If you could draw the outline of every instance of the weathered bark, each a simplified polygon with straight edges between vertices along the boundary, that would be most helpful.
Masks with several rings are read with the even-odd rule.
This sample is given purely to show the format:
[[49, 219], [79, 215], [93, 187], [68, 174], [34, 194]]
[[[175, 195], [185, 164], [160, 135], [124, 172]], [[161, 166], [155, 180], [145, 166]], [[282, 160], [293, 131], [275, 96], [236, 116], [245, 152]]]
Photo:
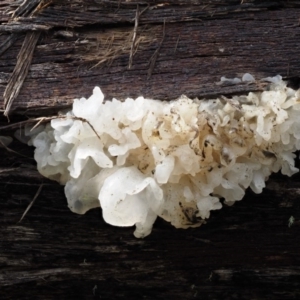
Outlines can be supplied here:
[[[291, 179], [278, 176], [271, 179], [263, 194], [255, 195], [249, 191], [245, 199], [231, 207], [226, 207], [213, 213], [207, 224], [195, 229], [179, 230], [162, 221], [157, 222], [151, 235], [142, 241], [133, 237], [133, 228], [118, 228], [109, 226], [102, 220], [100, 208], [81, 216], [71, 213], [67, 207], [62, 187], [41, 177], [30, 161], [17, 158], [2, 159], [7, 155], [2, 149], [0, 192], [1, 198], [0, 290], [2, 299], [52, 299], [56, 296], [60, 299], [91, 299], [95, 298], [108, 299], [140, 298], [151, 299], [194, 299], [298, 299], [300, 294], [299, 237], [299, 175]], [[42, 182], [44, 186], [35, 203], [21, 223], [17, 223]], [[292, 227], [287, 226], [292, 215], [296, 219]], [[23, 148], [21, 153], [31, 155]]]
[[[87, 1], [59, 1], [39, 11], [29, 18], [21, 17], [15, 21], [9, 21], [5, 13], [7, 7], [3, 6], [0, 44], [8, 38], [7, 26], [19, 26], [24, 32], [35, 27], [44, 31], [35, 50], [31, 66], [19, 96], [14, 101], [12, 108], [18, 110], [44, 106], [56, 106], [70, 104], [75, 97], [88, 96], [95, 85], [100, 85], [107, 97], [135, 97], [141, 95], [164, 99], [173, 99], [184, 93], [192, 97], [198, 97], [249, 91], [261, 88], [258, 84], [252, 85], [220, 86], [216, 85], [221, 76], [234, 76], [249, 72], [259, 78], [279, 74], [283, 76], [297, 76], [300, 71], [298, 55], [299, 51], [299, 3], [295, 1], [263, 2], [252, 1], [241, 5], [239, 1], [231, 1], [226, 5], [224, 1], [216, 1], [214, 5], [204, 1], [191, 2], [185, 5], [152, 5], [140, 15], [137, 36], [137, 51], [133, 58], [132, 68], [128, 69], [132, 38], [137, 6], [114, 3], [105, 0], [102, 5]], [[19, 40], [0, 57], [0, 105], [4, 106], [2, 96], [16, 63], [16, 58], [25, 37], [21, 32]], [[151, 58], [162, 41], [164, 21], [165, 23], [165, 36], [150, 78], [148, 74]], [[139, 5], [139, 11], [146, 9], [147, 5]]]
[[[263, 194], [256, 195], [249, 191], [243, 201], [214, 212], [206, 225], [196, 229], [178, 230], [161, 220], [157, 222], [151, 235], [142, 241], [133, 237], [133, 228], [118, 228], [107, 225], [102, 219], [100, 208], [81, 216], [71, 213], [67, 207], [62, 187], [42, 177], [36, 170], [31, 148], [14, 141], [11, 148], [28, 158], [0, 149], [0, 291], [1, 299], [105, 299], [195, 299], [300, 299], [299, 228], [300, 223], [299, 174], [289, 179], [277, 174], [270, 179]], [[63, 1], [25, 2], [21, 8], [18, 2], [5, 0], [0, 3], [0, 75], [0, 103], [4, 110], [3, 95], [17, 64], [17, 57], [27, 33], [34, 30], [42, 31], [33, 55], [33, 60], [19, 94], [13, 101], [10, 116], [12, 123], [20, 120], [19, 114], [43, 116], [72, 103], [73, 98], [90, 95], [94, 86], [99, 85], [108, 97], [122, 98], [141, 95], [168, 100], [186, 94], [191, 97], [214, 96], [263, 89], [261, 84], [227, 86], [215, 85], [223, 74], [228, 77], [250, 72], [257, 78], [279, 74], [296, 80], [300, 73], [299, 42], [300, 27], [299, 23], [300, 1], [186, 1], [159, 1], [139, 2], [138, 12], [143, 12], [139, 19], [131, 68], [128, 69], [138, 1], [99, 1], [85, 0]], [[19, 224], [20, 218], [42, 184], [42, 190], [31, 209]], [[12, 135], [14, 130], [1, 131], [0, 135]], [[295, 223], [289, 224], [290, 216], [295, 217]], [[14, 19], [9, 17], [9, 11], [14, 11]], [[1, 125], [6, 125], [6, 119], [1, 117]], [[150, 77], [149, 67], [154, 66]]]

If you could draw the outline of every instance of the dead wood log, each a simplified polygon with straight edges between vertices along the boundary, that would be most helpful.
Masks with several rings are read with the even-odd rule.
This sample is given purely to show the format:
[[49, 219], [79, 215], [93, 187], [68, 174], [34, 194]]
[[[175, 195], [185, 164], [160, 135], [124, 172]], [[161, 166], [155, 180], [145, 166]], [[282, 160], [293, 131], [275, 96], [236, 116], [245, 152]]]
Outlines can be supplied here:
[[[102, 220], [100, 208], [81, 216], [71, 213], [67, 207], [62, 187], [42, 177], [36, 170], [31, 148], [14, 141], [10, 148], [24, 156], [0, 148], [0, 236], [0, 294], [2, 299], [135, 299], [300, 299], [299, 227], [300, 223], [299, 174], [289, 179], [277, 174], [270, 179], [263, 194], [255, 195], [249, 191], [243, 201], [214, 212], [206, 225], [199, 228], [178, 231], [163, 221], [157, 221], [152, 234], [142, 241], [133, 237], [131, 228], [116, 228], [108, 225]], [[300, 72], [299, 47], [299, 1], [182, 1], [121, 1], [65, 0], [24, 2], [3, 0], [0, 5], [0, 105], [4, 110], [4, 91], [11, 80], [25, 35], [37, 29], [41, 31], [28, 73], [18, 95], [13, 100], [10, 115], [12, 124], [29, 116], [44, 117], [70, 104], [75, 97], [89, 96], [95, 84], [101, 86], [107, 98], [135, 97], [140, 95], [169, 100], [185, 94], [191, 97], [204, 97], [244, 93], [262, 88], [259, 83], [228, 86], [216, 85], [221, 76], [239, 76], [248, 71], [258, 78], [280, 74], [297, 85]], [[18, 222], [39, 189], [43, 185], [35, 202], [22, 221]], [[138, 27], [134, 29], [137, 7], [144, 13], [139, 16]], [[0, 134], [13, 135], [14, 129], [6, 128]], [[157, 55], [150, 76], [149, 71], [153, 55]], [[6, 118], [1, 117], [1, 126], [7, 126]]]

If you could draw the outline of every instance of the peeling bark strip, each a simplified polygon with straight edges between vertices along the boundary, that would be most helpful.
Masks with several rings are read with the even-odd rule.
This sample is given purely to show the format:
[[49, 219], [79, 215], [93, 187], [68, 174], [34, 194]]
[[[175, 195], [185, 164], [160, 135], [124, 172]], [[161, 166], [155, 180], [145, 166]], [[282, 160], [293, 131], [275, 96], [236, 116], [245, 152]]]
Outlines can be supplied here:
[[28, 32], [25, 38], [21, 49], [18, 55], [17, 59], [17, 63], [10, 79], [8, 83], [3, 96], [4, 100], [4, 109], [5, 107], [4, 116], [8, 116], [13, 102], [19, 94], [20, 90], [27, 75], [32, 59], [35, 47], [40, 36], [40, 32]]

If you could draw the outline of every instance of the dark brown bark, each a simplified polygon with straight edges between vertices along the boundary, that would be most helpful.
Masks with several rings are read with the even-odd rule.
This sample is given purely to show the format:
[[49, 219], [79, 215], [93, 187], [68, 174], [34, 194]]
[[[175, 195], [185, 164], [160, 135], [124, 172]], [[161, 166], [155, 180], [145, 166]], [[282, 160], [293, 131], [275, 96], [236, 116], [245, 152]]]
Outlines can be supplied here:
[[[143, 240], [133, 238], [133, 228], [118, 228], [107, 225], [102, 219], [100, 209], [95, 209], [82, 216], [71, 213], [67, 207], [62, 187], [41, 177], [29, 159], [8, 156], [2, 149], [0, 192], [1, 202], [0, 287], [2, 299], [73, 299], [77, 297], [81, 299], [133, 299], [137, 298], [154, 299], [182, 298], [187, 299], [296, 299], [300, 296], [299, 235], [300, 216], [299, 187], [299, 175], [291, 179], [280, 176], [273, 176], [262, 195], [255, 195], [249, 191], [245, 199], [231, 207], [226, 207], [213, 213], [207, 224], [195, 229], [179, 230], [160, 220], [156, 223], [152, 234]], [[17, 223], [42, 182], [44, 184], [41, 192], [35, 203], [21, 223]], [[22, 153], [30, 156], [28, 149], [15, 145]], [[295, 219], [295, 223], [289, 227], [289, 220], [292, 215]]]
[[[300, 222], [299, 175], [289, 178], [277, 175], [271, 177], [263, 194], [255, 195], [250, 190], [242, 201], [213, 213], [207, 224], [195, 229], [179, 230], [159, 219], [151, 235], [143, 240], [133, 238], [133, 228], [118, 228], [107, 225], [102, 219], [100, 208], [81, 216], [71, 213], [67, 207], [62, 187], [37, 173], [31, 148], [14, 141], [10, 147], [29, 159], [0, 148], [0, 299], [161, 299], [300, 299], [300, 247], [299, 228]], [[185, 94], [191, 97], [204, 97], [246, 92], [264, 88], [261, 84], [225, 86], [216, 85], [221, 76], [239, 76], [246, 72], [252, 73], [257, 79], [278, 74], [295, 79], [291, 82], [296, 85], [300, 70], [299, 50], [300, 44], [299, 1], [200, 1], [161, 1], [139, 2], [139, 12], [143, 12], [139, 19], [132, 65], [128, 69], [138, 1], [103, 1], [82, 0], [58, 1], [33, 1], [20, 7], [17, 1], [1, 1], [0, 6], [0, 72], [0, 103], [4, 110], [3, 95], [16, 66], [17, 58], [27, 33], [36, 29], [41, 30], [41, 36], [33, 53], [33, 60], [19, 94], [13, 101], [10, 115], [12, 124], [22, 119], [19, 114], [45, 116], [66, 105], [70, 105], [75, 97], [89, 96], [94, 86], [99, 84], [107, 97], [146, 96], [169, 100]], [[19, 224], [20, 218], [42, 184], [42, 190], [31, 209]], [[152, 74], [148, 79], [151, 57], [153, 67]], [[12, 135], [14, 130], [7, 130], [0, 133]], [[15, 19], [10, 18], [9, 11], [15, 12]], [[0, 125], [8, 125], [3, 116]], [[291, 215], [296, 220], [288, 226]], [[163, 39], [164, 21], [166, 34]]]
[[[151, 6], [140, 16], [137, 37], [140, 41], [133, 59], [132, 68], [128, 69], [134, 23], [136, 12], [136, 5], [119, 5], [106, 1], [104, 5], [98, 5], [93, 1], [75, 1], [71, 4], [67, 1], [59, 1], [60, 5], [55, 3], [39, 11], [29, 18], [21, 17], [15, 21], [5, 22], [5, 17], [0, 28], [0, 44], [6, 40], [9, 34], [6, 30], [7, 26], [20, 26], [26, 31], [36, 29], [44, 30], [35, 51], [29, 73], [18, 97], [14, 101], [12, 108], [19, 111], [44, 106], [48, 107], [70, 104], [75, 97], [88, 96], [95, 85], [99, 85], [108, 97], [145, 96], [164, 99], [172, 99], [184, 94], [193, 97], [209, 96], [247, 91], [262, 88], [257, 85], [239, 85], [226, 87], [216, 85], [221, 76], [237, 76], [249, 71], [258, 78], [279, 74], [283, 76], [298, 76], [300, 71], [298, 55], [299, 51], [299, 3], [295, 1], [274, 1], [242, 3], [233, 0], [226, 5], [221, 0], [214, 3], [197, 1], [196, 4], [178, 5]], [[0, 103], [3, 107], [3, 94], [16, 63], [16, 59], [25, 35], [20, 33], [19, 41], [0, 57]], [[148, 76], [151, 58], [159, 46], [160, 50], [150, 78]], [[165, 22], [165, 37], [161, 47], [164, 20]], [[148, 7], [144, 5], [139, 5], [140, 12]], [[2, 10], [5, 16], [5, 5]], [[53, 29], [48, 31], [50, 25]]]

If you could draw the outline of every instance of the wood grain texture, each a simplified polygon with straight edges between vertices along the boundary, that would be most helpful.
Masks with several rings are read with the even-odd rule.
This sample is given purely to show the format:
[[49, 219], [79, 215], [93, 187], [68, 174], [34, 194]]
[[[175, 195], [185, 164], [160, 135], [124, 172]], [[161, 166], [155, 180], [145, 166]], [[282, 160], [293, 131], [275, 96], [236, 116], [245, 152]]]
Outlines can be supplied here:
[[[195, 229], [179, 230], [161, 220], [157, 221], [151, 235], [142, 241], [133, 237], [133, 228], [120, 228], [109, 226], [103, 221], [100, 209], [95, 209], [82, 216], [69, 212], [62, 186], [44, 178], [37, 172], [31, 148], [14, 141], [10, 147], [28, 158], [0, 149], [0, 299], [230, 299], [300, 299], [300, 246], [299, 229], [300, 223], [299, 174], [289, 178], [276, 174], [271, 177], [261, 196], [248, 191], [244, 200], [213, 213], [207, 224]], [[0, 1], [0, 50], [4, 49], [0, 57], [0, 106], [4, 108], [3, 94], [15, 67], [26, 33], [38, 29], [42, 31], [26, 78], [18, 96], [13, 102], [11, 124], [33, 116], [39, 117], [51, 114], [63, 107], [70, 105], [75, 97], [89, 96], [96, 84], [102, 88], [107, 98], [136, 97], [140, 95], [169, 100], [185, 94], [191, 97], [206, 97], [243, 93], [264, 88], [260, 83], [221, 86], [216, 84], [221, 76], [234, 77], [250, 71], [257, 79], [280, 74], [289, 79], [298, 88], [300, 69], [299, 51], [300, 45], [300, 1], [199, 1], [122, 1], [66, 0], [42, 1], [31, 17], [11, 17], [16, 10], [22, 11], [19, 1]], [[137, 3], [140, 11], [149, 6], [140, 18], [135, 40], [137, 50], [132, 58], [132, 67], [128, 69]], [[22, 221], [18, 222], [42, 183], [43, 187], [34, 204]], [[151, 76], [148, 80], [149, 62], [158, 49], [159, 50]], [[14, 135], [14, 128], [0, 131], [0, 135]], [[7, 126], [7, 120], [2, 115], [0, 126]], [[296, 219], [293, 225], [288, 227], [291, 215]], [[165, 35], [162, 43], [164, 21]]]
[[[84, 215], [76, 215], [68, 210], [62, 187], [42, 177], [36, 170], [32, 160], [9, 156], [2, 149], [1, 153], [0, 192], [0, 233], [1, 237], [0, 250], [0, 281], [1, 299], [52, 299], [56, 297], [63, 299], [180, 299], [297, 299], [300, 295], [300, 260], [299, 255], [300, 247], [299, 228], [300, 222], [299, 175], [289, 178], [278, 175], [271, 178], [262, 195], [255, 195], [249, 191], [244, 199], [231, 207], [225, 207], [221, 210], [213, 212], [206, 225], [196, 229], [178, 230], [161, 220], [157, 221], [150, 236], [142, 240], [133, 237], [133, 228], [120, 228], [108, 226], [103, 220], [100, 209], [95, 209]], [[21, 223], [17, 223], [33, 198], [41, 183], [43, 188], [35, 203]], [[31, 150], [14, 142], [12, 146], [30, 157]], [[292, 227], [287, 226], [292, 215], [296, 219]]]
[[[60, 1], [61, 5], [54, 3], [43, 9], [34, 18], [18, 18], [17, 22], [23, 26], [47, 26], [35, 51], [30, 70], [18, 97], [14, 102], [12, 109], [19, 111], [29, 108], [50, 107], [71, 104], [75, 97], [89, 96], [95, 85], [100, 85], [108, 99], [113, 97], [124, 98], [128, 96], [135, 97], [142, 95], [162, 99], [173, 99], [183, 94], [193, 97], [211, 96], [256, 90], [261, 88], [258, 84], [252, 85], [220, 86], [216, 85], [221, 76], [240, 76], [246, 72], [252, 73], [257, 79], [278, 74], [289, 77], [299, 76], [300, 64], [298, 59], [300, 34], [298, 1], [288, 1], [289, 8], [277, 1], [255, 2], [241, 4], [237, 1], [232, 1], [226, 5], [220, 0], [213, 5], [199, 1], [194, 4], [157, 6], [144, 12], [140, 18], [137, 38], [141, 39], [134, 56], [131, 69], [128, 69], [131, 41], [128, 36], [133, 33], [136, 5], [122, 5], [118, 8], [114, 2], [98, 5], [93, 1], [75, 1], [72, 5], [67, 1]], [[9, 77], [14, 69], [22, 38], [0, 57], [0, 104], [3, 108], [3, 94]], [[166, 21], [164, 39], [151, 78], [147, 79], [151, 57], [159, 47], [163, 33], [163, 25]], [[0, 37], [0, 45], [7, 39], [8, 33], [4, 32]], [[0, 26], [13, 26], [13, 20]], [[47, 31], [49, 26], [55, 29]], [[112, 58], [107, 61], [107, 54]], [[67, 23], [63, 25], [60, 20]], [[249, 12], [249, 6], [253, 11]]]

